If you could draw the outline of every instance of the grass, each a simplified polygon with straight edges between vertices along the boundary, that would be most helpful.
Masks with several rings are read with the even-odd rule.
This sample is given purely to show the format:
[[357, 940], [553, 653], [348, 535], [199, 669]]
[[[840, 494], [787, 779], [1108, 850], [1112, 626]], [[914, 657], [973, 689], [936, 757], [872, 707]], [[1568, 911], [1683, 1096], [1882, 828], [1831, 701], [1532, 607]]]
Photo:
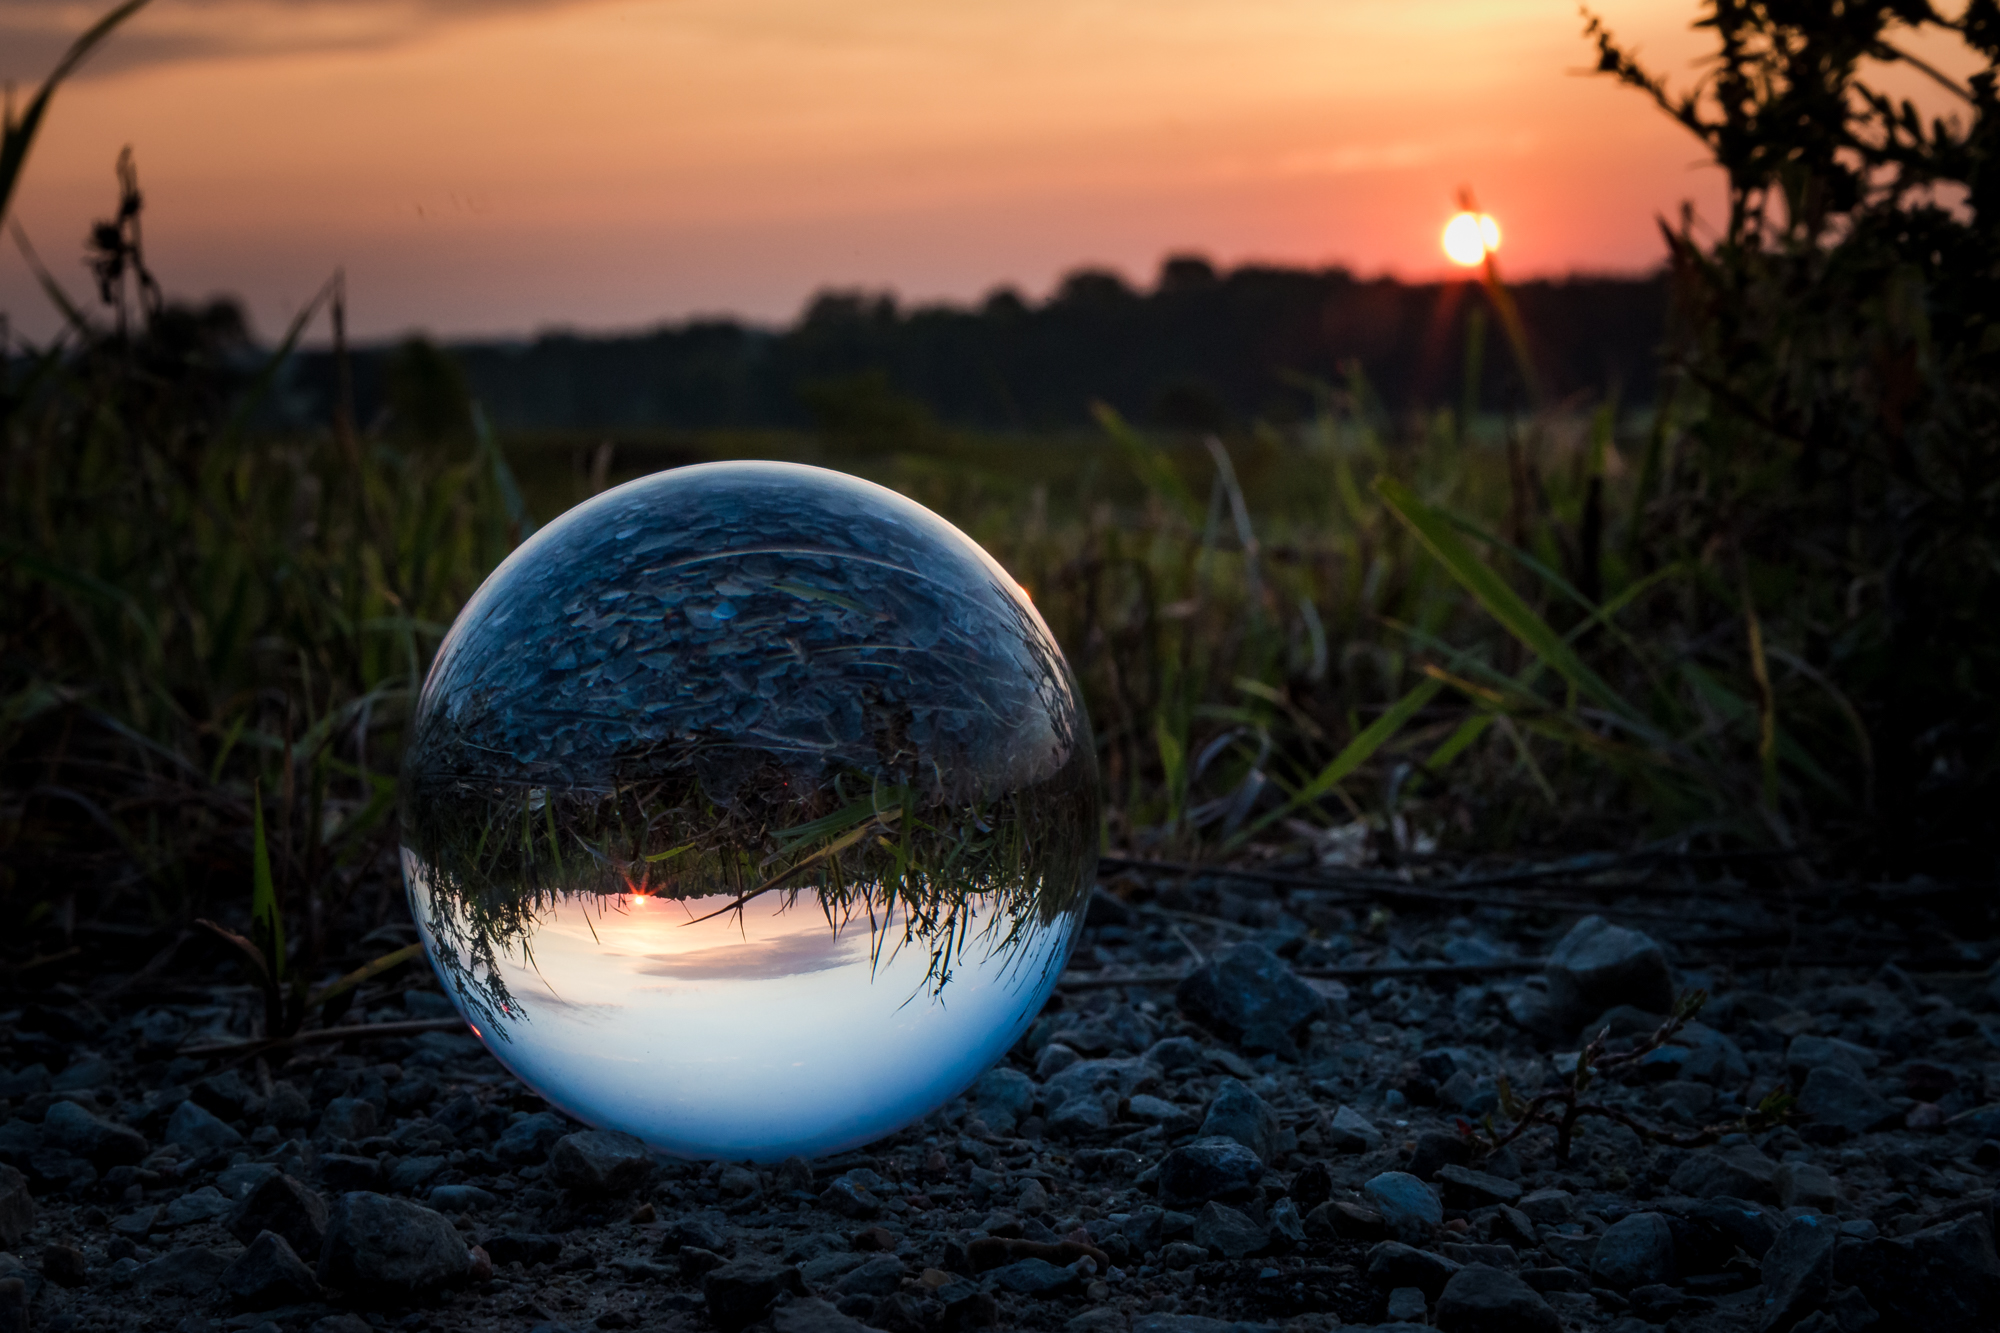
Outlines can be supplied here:
[[[282, 436], [258, 430], [256, 406], [313, 320], [343, 325], [337, 281], [256, 367], [227, 313], [165, 306], [138, 250], [136, 179], [98, 240], [105, 307], [89, 313], [54, 287], [71, 327], [49, 347], [8, 349], [0, 388], [0, 911], [30, 972], [89, 922], [187, 923], [258, 890], [257, 925], [275, 976], [326, 975], [354, 932], [396, 915], [397, 775], [415, 694], [445, 628], [484, 575], [536, 525], [617, 480], [668, 465], [728, 457], [784, 458], [841, 468], [886, 484], [937, 510], [983, 544], [1026, 585], [1079, 677], [1096, 732], [1106, 848], [1165, 858], [1369, 859], [1388, 865], [1648, 843], [1770, 853], [1797, 875], [1828, 862], [1875, 801], [1875, 717], [1827, 665], [1824, 588], [1802, 584], [1794, 548], [1695, 522], [1744, 477], [1768, 489], [1783, 467], [1751, 449], [1720, 456], [1714, 395], [1676, 392], [1657, 411], [1565, 403], [1519, 415], [1385, 410], [1356, 366], [1345, 383], [1314, 386], [1320, 411], [1300, 425], [1260, 424], [1222, 438], [1144, 433], [1108, 414], [1069, 436], [989, 436], [933, 428], [886, 443], [853, 434], [492, 436], [469, 401], [362, 432], [343, 406], [318, 430]], [[1530, 341], [1491, 274], [1489, 302], [1516, 353]], [[34, 125], [9, 121], [5, 163], [18, 175]]]

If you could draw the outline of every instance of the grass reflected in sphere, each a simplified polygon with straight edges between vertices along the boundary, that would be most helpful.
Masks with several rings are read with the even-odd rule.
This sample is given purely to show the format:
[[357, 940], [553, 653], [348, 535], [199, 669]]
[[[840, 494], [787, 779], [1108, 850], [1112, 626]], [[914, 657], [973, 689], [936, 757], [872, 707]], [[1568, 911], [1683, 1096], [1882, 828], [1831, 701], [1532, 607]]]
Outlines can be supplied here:
[[887, 1134], [949, 1100], [1014, 1042], [1046, 998], [1073, 945], [1093, 878], [1097, 835], [1096, 773], [1089, 725], [1061, 652], [1022, 589], [968, 537], [913, 501], [846, 475], [790, 464], [724, 462], [654, 474], [594, 498], [533, 536], [488, 579], [455, 622], [423, 687], [403, 779], [403, 864], [412, 910], [448, 992], [492, 1051], [532, 1088], [580, 1118], [686, 1156], [765, 1160], [838, 1151]]

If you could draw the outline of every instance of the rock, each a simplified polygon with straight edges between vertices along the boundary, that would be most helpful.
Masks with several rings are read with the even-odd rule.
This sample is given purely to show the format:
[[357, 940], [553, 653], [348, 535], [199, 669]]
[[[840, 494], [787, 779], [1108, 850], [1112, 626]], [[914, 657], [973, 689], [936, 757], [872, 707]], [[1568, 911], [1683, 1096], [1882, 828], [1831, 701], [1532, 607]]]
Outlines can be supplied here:
[[750, 1258], [712, 1268], [701, 1279], [709, 1320], [726, 1333], [734, 1333], [763, 1318], [782, 1293], [801, 1298], [808, 1294], [803, 1278], [796, 1267], [762, 1258]]
[[1280, 1198], [1270, 1205], [1267, 1217], [1268, 1227], [1273, 1243], [1283, 1246], [1296, 1246], [1304, 1244], [1307, 1239], [1303, 1218], [1295, 1202], [1289, 1198]]
[[1059, 1041], [1053, 1041], [1037, 1053], [1034, 1078], [1045, 1080], [1073, 1065], [1083, 1058], [1076, 1050]]
[[296, 1254], [308, 1254], [317, 1259], [325, 1239], [328, 1215], [326, 1205], [317, 1193], [290, 1177], [279, 1174], [265, 1178], [238, 1203], [225, 1224], [231, 1235], [248, 1245], [262, 1232], [272, 1232], [284, 1240]]
[[83, 1253], [70, 1245], [52, 1244], [44, 1247], [40, 1258], [42, 1273], [49, 1281], [66, 1288], [75, 1288], [84, 1285], [88, 1277], [87, 1264]]
[[1469, 1166], [1473, 1148], [1465, 1136], [1447, 1131], [1429, 1130], [1418, 1134], [1413, 1152], [1404, 1169], [1421, 1180], [1432, 1180], [1440, 1168], [1448, 1164]]
[[358, 1190], [342, 1195], [330, 1211], [325, 1242], [317, 1263], [320, 1284], [345, 1291], [354, 1299], [386, 1303], [420, 1298], [465, 1280], [469, 1274], [468, 1246], [450, 1222], [439, 1213], [412, 1202]]
[[808, 1297], [789, 1301], [776, 1307], [772, 1312], [770, 1322], [774, 1333], [869, 1333], [868, 1326], [839, 1312], [835, 1307], [817, 1298]]
[[29, 1299], [25, 1282], [20, 1277], [7, 1277], [0, 1280], [0, 1333], [29, 1333]]
[[882, 1254], [866, 1260], [840, 1279], [835, 1289], [844, 1296], [861, 1295], [884, 1297], [897, 1292], [909, 1270], [903, 1261], [892, 1254]]
[[1740, 1047], [1727, 1035], [1698, 1023], [1688, 1023], [1670, 1044], [1649, 1053], [1640, 1062], [1639, 1071], [1649, 1078], [1696, 1082], [1729, 1087], [1738, 1087], [1750, 1077], [1750, 1066]]
[[224, 1257], [207, 1248], [191, 1247], [177, 1250], [138, 1266], [131, 1274], [131, 1285], [140, 1295], [162, 1295], [173, 1294], [202, 1297], [213, 1291], [228, 1263]]
[[1173, 1103], [1152, 1095], [1140, 1094], [1129, 1099], [1126, 1111], [1127, 1118], [1140, 1123], [1160, 1126], [1170, 1138], [1195, 1129], [1197, 1121], [1187, 1110]]
[[1785, 1059], [1786, 1070], [1794, 1085], [1802, 1085], [1816, 1067], [1831, 1066], [1859, 1076], [1864, 1075], [1878, 1067], [1880, 1058], [1873, 1051], [1852, 1042], [1806, 1033], [1793, 1038], [1786, 1050]]
[[172, 1201], [161, 1216], [161, 1224], [168, 1227], [178, 1227], [222, 1218], [231, 1213], [235, 1206], [220, 1190], [212, 1186], [204, 1186]]
[[1974, 1212], [1898, 1239], [1881, 1238], [1840, 1244], [1835, 1254], [1836, 1279], [1859, 1288], [1870, 1305], [1881, 1314], [1880, 1333], [1899, 1333], [1906, 1328], [1921, 1333], [1988, 1333], [2000, 1324], [2000, 1265], [1989, 1220], [1983, 1212]]
[[1780, 1207], [1809, 1207], [1831, 1213], [1839, 1207], [1839, 1191], [1831, 1176], [1824, 1168], [1809, 1162], [1787, 1162], [1779, 1163], [1774, 1175], [1774, 1185]]
[[1217, 1091], [1199, 1131], [1202, 1138], [1218, 1137], [1232, 1139], [1248, 1148], [1261, 1159], [1268, 1161], [1275, 1156], [1283, 1128], [1274, 1109], [1239, 1080], [1225, 1077], [1217, 1084]]
[[289, 1128], [305, 1124], [311, 1117], [311, 1103], [304, 1093], [289, 1081], [277, 1081], [266, 1101], [263, 1112], [266, 1123], [282, 1128]]
[[1449, 1280], [1435, 1303], [1434, 1324], [1445, 1333], [1562, 1333], [1562, 1322], [1540, 1294], [1514, 1275], [1481, 1263], [1464, 1267]]
[[1591, 1276], [1600, 1285], [1622, 1292], [1643, 1285], [1670, 1282], [1675, 1274], [1675, 1246], [1673, 1232], [1667, 1218], [1656, 1211], [1629, 1215], [1608, 1228], [1599, 1238], [1591, 1260]]
[[1388, 1296], [1384, 1311], [1391, 1323], [1406, 1323], [1421, 1326], [1428, 1320], [1428, 1302], [1423, 1291], [1413, 1287], [1394, 1288]]
[[110, 1061], [96, 1056], [84, 1056], [69, 1065], [50, 1081], [50, 1090], [57, 1093], [73, 1091], [85, 1092], [109, 1086], [116, 1081], [117, 1071]]
[[1120, 1097], [1128, 1097], [1156, 1086], [1162, 1075], [1160, 1067], [1142, 1057], [1082, 1060], [1051, 1079], [1044, 1086], [1044, 1098], [1052, 1107], [1072, 1097], [1093, 1096], [1109, 1091]]
[[164, 1137], [166, 1143], [180, 1146], [197, 1158], [239, 1147], [245, 1141], [240, 1133], [193, 1100], [181, 1102], [168, 1120]]
[[1799, 1095], [1797, 1109], [1817, 1129], [1829, 1129], [1839, 1136], [1859, 1135], [1889, 1124], [1895, 1117], [1895, 1111], [1886, 1100], [1859, 1076], [1833, 1065], [1820, 1065], [1810, 1072]]
[[1343, 1105], [1337, 1109], [1322, 1128], [1322, 1139], [1331, 1150], [1343, 1153], [1363, 1153], [1373, 1151], [1383, 1146], [1384, 1136], [1367, 1117], [1350, 1107]]
[[13, 1250], [35, 1226], [36, 1212], [27, 1179], [12, 1166], [0, 1165], [0, 1250]]
[[1196, 1220], [1193, 1235], [1194, 1243], [1213, 1253], [1219, 1253], [1227, 1259], [1235, 1260], [1263, 1251], [1269, 1244], [1268, 1232], [1246, 1214], [1222, 1204], [1211, 1201], [1204, 1205]]
[[1175, 991], [1180, 1008], [1208, 1028], [1236, 1039], [1253, 1053], [1262, 1050], [1296, 1056], [1296, 1037], [1305, 1024], [1324, 1013], [1327, 1000], [1293, 972], [1283, 960], [1260, 944], [1244, 943], [1225, 949], [1185, 979]]
[[1462, 1265], [1439, 1254], [1394, 1241], [1386, 1241], [1374, 1246], [1367, 1254], [1366, 1276], [1378, 1287], [1412, 1287], [1420, 1289], [1429, 1299], [1435, 1299], [1441, 1294], [1449, 1280], [1460, 1271]]
[[493, 1151], [501, 1161], [514, 1165], [527, 1165], [543, 1161], [556, 1142], [569, 1133], [569, 1125], [561, 1116], [547, 1111], [531, 1115], [509, 1126], [496, 1140]]
[[318, 1165], [320, 1183], [330, 1191], [343, 1193], [354, 1190], [371, 1190], [380, 1182], [381, 1165], [376, 1159], [354, 1155], [329, 1153], [321, 1155]]
[[1362, 1188], [1363, 1194], [1382, 1218], [1386, 1229], [1391, 1236], [1413, 1245], [1426, 1244], [1443, 1220], [1441, 1200], [1433, 1189], [1415, 1176], [1402, 1172], [1384, 1172], [1367, 1181]]
[[1726, 1149], [1701, 1151], [1689, 1155], [1675, 1170], [1670, 1180], [1670, 1188], [1674, 1193], [1695, 1198], [1729, 1197], [1764, 1202], [1776, 1202], [1775, 1178], [1777, 1165], [1751, 1144], [1739, 1144]]
[[435, 1187], [428, 1192], [427, 1203], [435, 1210], [445, 1214], [462, 1213], [495, 1207], [498, 1202], [497, 1196], [482, 1188], [467, 1184], [449, 1184]]
[[1310, 1235], [1330, 1234], [1340, 1239], [1362, 1243], [1377, 1243], [1387, 1235], [1387, 1227], [1380, 1213], [1369, 1207], [1347, 1200], [1332, 1200], [1310, 1211], [1304, 1222]]
[[1761, 1268], [1763, 1284], [1759, 1308], [1759, 1328], [1767, 1333], [1783, 1333], [1824, 1302], [1831, 1292], [1838, 1232], [1830, 1219], [1808, 1216], [1793, 1218], [1778, 1235], [1776, 1242], [1763, 1257]]
[[100, 1167], [137, 1163], [147, 1155], [149, 1147], [145, 1138], [136, 1131], [93, 1115], [73, 1102], [59, 1101], [49, 1106], [42, 1123], [42, 1138], [49, 1145], [88, 1159]]
[[1673, 1005], [1673, 982], [1666, 958], [1659, 944], [1640, 932], [1612, 924], [1593, 914], [1580, 920], [1551, 952], [1545, 971], [1551, 1008], [1570, 1031], [1616, 1005], [1630, 1005], [1652, 1013], [1667, 1013]]
[[271, 1231], [259, 1233], [246, 1250], [221, 1274], [221, 1287], [237, 1309], [261, 1310], [318, 1299], [319, 1287], [314, 1275], [284, 1238]]
[[[849, 1172], [833, 1180], [819, 1198], [819, 1205], [849, 1218], [864, 1220], [878, 1215], [882, 1206], [880, 1198], [869, 1187], [869, 1182], [858, 1172]], [[867, 1172], [867, 1177], [874, 1177], [874, 1172]]]
[[315, 1137], [324, 1140], [355, 1142], [374, 1135], [378, 1128], [377, 1110], [371, 1102], [354, 1097], [336, 1097], [328, 1102], [315, 1131]]
[[1552, 1225], [1568, 1221], [1573, 1216], [1575, 1204], [1574, 1196], [1564, 1190], [1556, 1188], [1546, 1188], [1533, 1191], [1521, 1197], [1517, 1205], [1520, 1211], [1536, 1223]]
[[[1036, 1094], [1035, 1084], [1026, 1074], [1003, 1066], [987, 1070], [974, 1084], [973, 1095], [978, 1104], [980, 1117], [997, 1133], [1008, 1134], [1030, 1113]], [[1074, 1066], [1074, 1059], [1065, 1068]]]
[[394, 1162], [388, 1167], [385, 1184], [390, 1192], [413, 1195], [447, 1167], [448, 1159], [442, 1156], [410, 1156]]
[[1444, 1202], [1455, 1208], [1468, 1210], [1502, 1204], [1513, 1204], [1522, 1197], [1522, 1189], [1515, 1183], [1462, 1166], [1448, 1164], [1439, 1168], [1434, 1177], [1440, 1186]]
[[580, 1195], [599, 1198], [620, 1196], [642, 1187], [652, 1175], [655, 1165], [644, 1144], [634, 1136], [614, 1131], [588, 1130], [566, 1135], [555, 1142], [548, 1152], [548, 1177], [557, 1184]]
[[1739, 1248], [1754, 1259], [1761, 1259], [1775, 1242], [1783, 1218], [1771, 1215], [1750, 1202], [1739, 1198], [1720, 1197], [1699, 1202], [1686, 1211], [1686, 1220], [1708, 1230], [1721, 1239], [1722, 1249], [1715, 1257], [1717, 1267]]
[[481, 1245], [495, 1265], [518, 1263], [524, 1265], [556, 1263], [560, 1259], [562, 1247], [562, 1237], [535, 1233], [503, 1233], [487, 1238]]
[[982, 1276], [982, 1285], [1001, 1289], [1022, 1295], [1045, 1297], [1074, 1291], [1081, 1286], [1081, 1278], [1074, 1269], [1055, 1265], [1039, 1258], [1026, 1258], [991, 1270]]
[[1106, 1107], [1102, 1098], [1095, 1096], [1070, 1097], [1053, 1111], [1047, 1120], [1047, 1131], [1059, 1137], [1072, 1138], [1084, 1137], [1110, 1128], [1112, 1121], [1112, 1111]]
[[1332, 1197], [1335, 1189], [1333, 1174], [1325, 1162], [1316, 1161], [1307, 1164], [1294, 1175], [1289, 1191], [1289, 1197], [1301, 1211], [1309, 1212]]
[[1231, 1138], [1205, 1138], [1168, 1152], [1159, 1162], [1157, 1182], [1161, 1204], [1171, 1208], [1191, 1206], [1214, 1200], [1231, 1200], [1250, 1195], [1266, 1172], [1265, 1164], [1256, 1154]]

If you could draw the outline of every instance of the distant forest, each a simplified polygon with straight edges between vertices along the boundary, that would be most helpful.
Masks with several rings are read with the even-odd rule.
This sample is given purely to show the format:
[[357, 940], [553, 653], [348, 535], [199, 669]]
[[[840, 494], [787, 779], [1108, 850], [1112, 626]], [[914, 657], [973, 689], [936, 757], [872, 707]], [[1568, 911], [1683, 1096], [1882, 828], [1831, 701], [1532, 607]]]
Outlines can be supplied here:
[[[1482, 411], [1528, 406], [1517, 362], [1477, 281], [1418, 284], [1356, 277], [1342, 269], [1309, 270], [1247, 265], [1223, 273], [1198, 256], [1167, 259], [1150, 291], [1102, 269], [1077, 270], [1040, 304], [1002, 288], [975, 307], [901, 306], [892, 295], [834, 291], [819, 295], [796, 324], [779, 331], [724, 319], [701, 319], [625, 336], [551, 332], [529, 341], [464, 342], [438, 349], [421, 342], [358, 349], [351, 356], [356, 407], [363, 421], [422, 414], [425, 399], [464, 401], [450, 390], [469, 390], [501, 430], [817, 428], [882, 440], [944, 426], [996, 430], [1058, 430], [1085, 425], [1093, 402], [1105, 401], [1132, 420], [1170, 429], [1224, 428], [1256, 420], [1289, 421], [1311, 412], [1316, 384], [1348, 386], [1357, 369], [1380, 407], [1392, 412], [1463, 403], [1471, 379]], [[1650, 401], [1667, 308], [1666, 278], [1577, 277], [1524, 282], [1513, 288], [1544, 393], [1554, 400], [1616, 395], [1627, 406]], [[324, 420], [336, 374], [330, 352], [298, 357], [286, 396], [295, 412]]]

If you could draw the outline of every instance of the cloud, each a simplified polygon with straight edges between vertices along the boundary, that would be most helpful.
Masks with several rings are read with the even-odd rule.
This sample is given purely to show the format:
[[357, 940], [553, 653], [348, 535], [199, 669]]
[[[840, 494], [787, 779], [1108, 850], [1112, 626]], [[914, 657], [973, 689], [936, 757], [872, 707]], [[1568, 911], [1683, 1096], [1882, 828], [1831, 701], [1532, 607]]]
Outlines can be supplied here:
[[859, 942], [852, 938], [844, 940], [830, 931], [805, 931], [769, 939], [672, 954], [648, 954], [648, 962], [638, 969], [642, 974], [682, 980], [767, 980], [835, 969], [855, 960]]
[[[401, 44], [450, 24], [474, 21], [503, 13], [572, 7], [590, 0], [156, 0], [131, 18], [93, 54], [79, 78], [190, 60], [265, 56], [310, 51], [380, 49]], [[0, 77], [26, 87], [37, 84], [79, 34], [111, 8], [109, 0], [9, 0], [0, 10]]]

